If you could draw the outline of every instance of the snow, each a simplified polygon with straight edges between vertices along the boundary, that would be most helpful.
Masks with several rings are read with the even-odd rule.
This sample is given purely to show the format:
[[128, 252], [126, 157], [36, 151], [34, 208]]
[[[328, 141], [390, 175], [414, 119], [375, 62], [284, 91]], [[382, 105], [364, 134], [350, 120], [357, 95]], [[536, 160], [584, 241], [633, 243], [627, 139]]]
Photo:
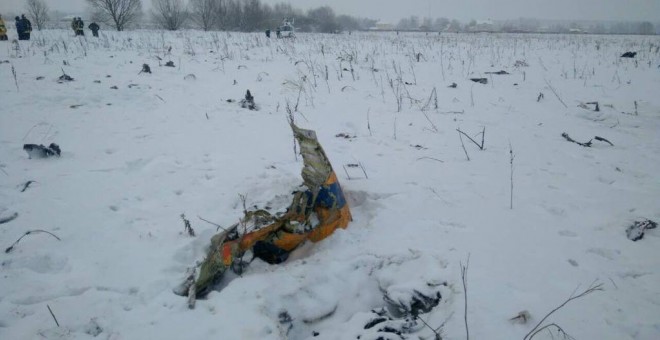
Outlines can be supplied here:
[[[0, 225], [0, 244], [7, 247], [29, 230], [42, 229], [57, 235], [61, 241], [45, 233], [29, 234], [2, 258], [0, 290], [0, 339], [206, 339], [376, 339], [384, 333], [364, 327], [385, 304], [384, 295], [406, 301], [414, 290], [438, 290], [443, 298], [438, 306], [420, 317], [450, 340], [465, 338], [464, 304], [461, 268], [469, 260], [467, 279], [469, 336], [476, 339], [522, 339], [548, 312], [595, 281], [604, 289], [570, 303], [549, 318], [577, 339], [660, 339], [660, 287], [659, 230], [651, 229], [637, 243], [627, 239], [625, 229], [639, 219], [659, 220], [660, 110], [660, 38], [636, 36], [353, 33], [349, 35], [300, 34], [294, 39], [268, 39], [262, 34], [138, 31], [101, 33], [101, 38], [75, 37], [67, 30], [34, 31], [30, 42], [4, 42], [0, 52], [0, 90], [0, 219], [18, 213], [18, 218]], [[347, 196], [355, 220], [320, 243], [303, 245], [282, 265], [269, 265], [256, 259], [240, 277], [230, 272], [220, 286], [189, 311], [186, 299], [171, 292], [202, 259], [217, 228], [197, 216], [227, 227], [243, 216], [240, 195], [246, 195], [248, 206], [287, 202], [287, 195], [301, 184], [301, 156], [295, 157], [286, 109], [288, 102], [299, 125], [315, 130]], [[22, 144], [59, 144], [61, 158], [29, 159]], [[485, 127], [484, 151], [463, 138], [470, 161], [466, 159], [456, 128], [479, 140]], [[583, 143], [599, 135], [615, 145], [595, 141], [590, 149], [564, 140], [562, 132]], [[260, 110], [242, 109], [238, 103], [249, 88]], [[405, 338], [433, 338], [431, 329], [421, 325]], [[526, 309], [533, 319], [524, 325], [508, 321]], [[510, 146], [513, 151], [513, 210], [510, 206]], [[181, 213], [191, 221], [196, 237], [185, 234]], [[600, 102], [599, 113], [577, 106], [590, 101]], [[619, 59], [621, 52], [638, 51], [636, 59]], [[143, 63], [149, 64], [153, 74], [139, 74]], [[400, 79], [401, 111], [394, 94]], [[75, 80], [57, 83], [63, 71]], [[486, 85], [470, 82], [475, 77], [489, 78]], [[549, 333], [539, 333], [534, 339], [551, 339]], [[484, 74], [505, 69], [510, 75]], [[530, 66], [513, 67], [519, 59]], [[438, 100], [428, 99], [435, 87]], [[356, 138], [337, 138], [340, 132]]]

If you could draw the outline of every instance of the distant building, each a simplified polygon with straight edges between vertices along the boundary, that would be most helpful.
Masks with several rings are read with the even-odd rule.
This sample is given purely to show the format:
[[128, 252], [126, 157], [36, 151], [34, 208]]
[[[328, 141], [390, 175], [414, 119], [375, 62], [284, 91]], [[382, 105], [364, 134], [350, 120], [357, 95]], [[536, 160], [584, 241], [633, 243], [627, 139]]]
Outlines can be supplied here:
[[496, 32], [497, 30], [495, 23], [491, 20], [480, 20], [482, 21], [478, 21], [477, 20], [475, 25], [469, 27], [469, 31], [472, 32]]
[[372, 27], [368, 29], [374, 31], [390, 31], [394, 30], [394, 25], [390, 23], [378, 22]]

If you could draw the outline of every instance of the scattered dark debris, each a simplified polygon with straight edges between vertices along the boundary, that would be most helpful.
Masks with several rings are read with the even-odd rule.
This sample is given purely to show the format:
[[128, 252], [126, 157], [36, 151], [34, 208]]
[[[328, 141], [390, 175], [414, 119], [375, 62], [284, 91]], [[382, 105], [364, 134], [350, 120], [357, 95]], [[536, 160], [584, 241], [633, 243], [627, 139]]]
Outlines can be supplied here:
[[14, 213], [6, 217], [0, 217], [0, 224], [2, 224], [7, 223], [17, 218], [19, 213], [15, 212]]
[[621, 55], [621, 58], [635, 58], [635, 57], [637, 53], [638, 52], [633, 52], [629, 51], [624, 53]]
[[27, 182], [23, 184], [23, 188], [19, 191], [21, 192], [25, 192], [32, 183], [36, 183], [34, 182], [36, 181], [31, 180], [27, 181]]
[[231, 103], [235, 102], [235, 100], [233, 99], [227, 99], [226, 102]]
[[613, 146], [615, 145], [608, 140], [604, 138], [597, 136], [594, 137], [595, 140], [605, 142], [611, 145], [612, 146]]
[[411, 316], [416, 317], [420, 314], [429, 312], [440, 303], [441, 295], [439, 291], [436, 291], [435, 294], [426, 295], [418, 290], [414, 290], [409, 301], [394, 300], [387, 295], [387, 292], [384, 296], [384, 299], [387, 304], [391, 315], [395, 317], [404, 317]]
[[347, 164], [346, 163], [346, 167], [352, 168], [356, 168], [359, 167], [359, 164], [351, 163]]
[[427, 148], [421, 145], [417, 144], [415, 145], [409, 145], [412, 147], [417, 149], [418, 150], [423, 150], [427, 149]]
[[193, 228], [192, 228], [189, 220], [187, 219], [186, 218], [184, 214], [179, 215], [182, 219], [184, 223], [184, 230], [189, 236], [194, 237], [195, 237], [195, 232]]
[[60, 156], [61, 152], [60, 148], [56, 143], [51, 143], [47, 148], [43, 145], [29, 144], [24, 144], [23, 148], [28, 154], [30, 159], [34, 157], [35, 158], [45, 158], [53, 156]]
[[[600, 107], [598, 102], [596, 101], [592, 102], [580, 103], [578, 106], [578, 107], [596, 112], [600, 112]], [[593, 108], [589, 106], [589, 105], [593, 105]]]
[[519, 84], [518, 83], [514, 83], [513, 86], [518, 86]]
[[100, 327], [100, 326], [96, 320], [96, 318], [92, 318], [88, 324], [84, 327], [84, 332], [89, 335], [96, 337], [102, 333], [104, 328]]
[[486, 84], [488, 83], [488, 79], [486, 78], [470, 78], [470, 80], [477, 83]]
[[101, 83], [101, 81], [99, 80], [95, 80], [92, 82], [97, 83]]
[[63, 73], [58, 79], [58, 83], [60, 83], [72, 81], [75, 79], [71, 77], [65, 73], [63, 69], [62, 68], [62, 73]]
[[[592, 145], [592, 139], [591, 139], [587, 142], [583, 143], [576, 141], [570, 137], [567, 133], [563, 132], [562, 135], [567, 141], [572, 142], [584, 147], [591, 147]], [[605, 142], [611, 145], [611, 146], [615, 146], [610, 141], [604, 138], [599, 136], [595, 136], [593, 139], [600, 141]]]
[[493, 72], [485, 72], [485, 74], [504, 75], [508, 75], [511, 74], [506, 71], [502, 70], [499, 71]]
[[413, 83], [409, 82], [404, 82], [405, 85], [415, 85]]
[[523, 60], [518, 60], [514, 63], [514, 67], [527, 67], [529, 66], [527, 62]]
[[83, 104], [74, 104], [69, 106], [71, 107], [69, 108], [75, 109], [79, 107], [83, 106]]
[[165, 63], [164, 66], [169, 67], [175, 67], [175, 63], [174, 65], [173, 61], [169, 61]]
[[35, 80], [42, 80], [46, 78], [43, 76], [39, 76], [35, 78], [37, 79]]
[[258, 109], [254, 101], [254, 97], [253, 97], [248, 89], [246, 92], [245, 98], [240, 101], [240, 104], [242, 108], [246, 108], [250, 110], [256, 110]]
[[128, 88], [139, 87], [139, 85], [137, 84], [130, 84], [129, 83]]
[[377, 317], [368, 322], [364, 327], [364, 329], [369, 329], [380, 323], [387, 321], [389, 319], [382, 317]]
[[591, 147], [592, 143], [592, 142], [590, 139], [588, 142], [584, 143], [578, 142], [572, 139], [566, 132], [562, 133], [562, 137], [564, 137], [567, 141], [575, 143], [581, 146], [587, 147]]
[[451, 88], [457, 88], [457, 85], [454, 81], [452, 84], [447, 87]]
[[115, 90], [119, 88], [115, 85], [116, 86], [111, 86], [110, 88], [112, 89], [116, 89]]
[[145, 63], [145, 64], [142, 65], [142, 69], [141, 70], [138, 74], [143, 73], [147, 73], [151, 74], [151, 70], [149, 65]]
[[642, 221], [636, 221], [630, 226], [626, 230], [627, 238], [633, 241], [637, 241], [643, 238], [646, 230], [653, 229], [657, 228], [657, 223], [650, 220], [646, 219]]
[[540, 92], [537, 98], [537, 102], [540, 102], [541, 99], [544, 99], [544, 95], [541, 91], [541, 94]]
[[338, 138], [351, 139], [356, 138], [356, 136], [355, 135], [351, 135], [346, 133], [340, 133], [334, 136]]
[[111, 78], [111, 75], [106, 75], [106, 78]]
[[58, 83], [69, 82], [67, 81], [72, 81], [75, 79], [71, 77], [68, 75], [64, 74], [58, 78]]
[[0, 63], [9, 63], [9, 60], [2, 60], [4, 61], [0, 61]]
[[520, 312], [515, 316], [509, 319], [512, 323], [525, 324], [530, 320], [531, 320], [531, 314], [526, 310], [524, 310]]

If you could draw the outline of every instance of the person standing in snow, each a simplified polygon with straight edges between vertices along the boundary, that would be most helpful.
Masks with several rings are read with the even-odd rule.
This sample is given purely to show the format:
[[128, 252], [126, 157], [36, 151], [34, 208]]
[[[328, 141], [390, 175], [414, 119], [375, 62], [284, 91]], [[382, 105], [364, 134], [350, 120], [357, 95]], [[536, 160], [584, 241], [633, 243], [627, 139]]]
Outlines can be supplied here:
[[100, 28], [99, 25], [94, 22], [92, 22], [88, 27], [92, 32], [94, 37], [98, 37], [98, 32]]
[[77, 18], [76, 35], [84, 36], [84, 23], [80, 16]]
[[7, 34], [7, 30], [4, 21], [0, 14], [0, 41], [4, 41], [8, 40]]
[[72, 31], [73, 29], [74, 35], [77, 35], [76, 29], [77, 23], [77, 17], [75, 17], [72, 19], [71, 26]]
[[25, 15], [23, 14], [21, 18], [21, 20], [23, 23], [23, 39], [26, 40], [30, 40], [30, 36], [32, 29], [31, 22], [27, 19]]
[[16, 16], [15, 19], [15, 24], [18, 35], [18, 40], [24, 40], [23, 32], [24, 30], [24, 25], [22, 21], [19, 16]]

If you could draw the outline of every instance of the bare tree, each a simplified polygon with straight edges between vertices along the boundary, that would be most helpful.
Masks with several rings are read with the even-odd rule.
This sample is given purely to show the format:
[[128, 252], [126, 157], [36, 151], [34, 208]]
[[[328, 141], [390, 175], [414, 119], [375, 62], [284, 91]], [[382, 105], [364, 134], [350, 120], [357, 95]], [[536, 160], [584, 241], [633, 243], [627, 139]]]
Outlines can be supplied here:
[[125, 30], [126, 26], [132, 23], [140, 17], [142, 5], [141, 0], [86, 0], [94, 12], [95, 17], [99, 18], [99, 21], [105, 22], [109, 24], [119, 31]]
[[173, 31], [178, 30], [184, 24], [187, 19], [187, 14], [183, 0], [152, 0], [152, 17], [155, 24], [161, 28]]
[[45, 28], [45, 25], [49, 18], [49, 9], [44, 0], [27, 0], [25, 5], [28, 15], [32, 20], [36, 26], [38, 30]]
[[222, 0], [190, 0], [190, 18], [196, 26], [206, 31], [207, 31], [218, 26], [220, 17], [218, 14], [222, 5]]

